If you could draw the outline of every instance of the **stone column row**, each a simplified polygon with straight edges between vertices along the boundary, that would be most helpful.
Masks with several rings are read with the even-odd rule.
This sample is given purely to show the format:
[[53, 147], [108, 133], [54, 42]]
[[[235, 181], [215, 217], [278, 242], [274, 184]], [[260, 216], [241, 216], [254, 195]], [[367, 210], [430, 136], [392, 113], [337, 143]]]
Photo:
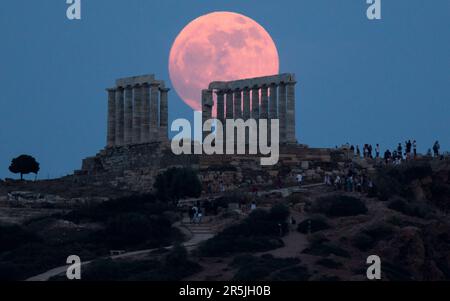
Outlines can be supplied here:
[[170, 89], [159, 87], [159, 83], [146, 83], [137, 85], [107, 89], [108, 93], [107, 139], [107, 147], [144, 143], [155, 141], [163, 141], [167, 139], [168, 117], [168, 92]]
[[[280, 143], [296, 143], [295, 132], [295, 81], [285, 83], [282, 82], [278, 84], [274, 83], [265, 84], [261, 86], [245, 87], [243, 89], [229, 90], [216, 90], [217, 98], [217, 119], [224, 123], [226, 119], [237, 119], [241, 118], [247, 120], [251, 118], [256, 119], [279, 119], [280, 131]], [[203, 121], [212, 118], [212, 90], [202, 90], [202, 99]]]

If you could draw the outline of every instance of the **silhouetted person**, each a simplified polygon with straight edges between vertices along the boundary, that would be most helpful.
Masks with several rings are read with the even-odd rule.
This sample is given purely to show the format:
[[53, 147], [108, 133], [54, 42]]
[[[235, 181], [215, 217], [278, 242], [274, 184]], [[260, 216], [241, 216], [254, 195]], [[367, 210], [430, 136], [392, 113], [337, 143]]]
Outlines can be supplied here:
[[397, 149], [397, 157], [398, 159], [402, 159], [402, 151], [403, 149], [401, 143], [399, 143]]
[[386, 150], [384, 154], [385, 163], [388, 164], [390, 160], [392, 155], [390, 151], [391, 150]]
[[373, 156], [373, 148], [371, 144], [369, 144], [368, 147], [368, 154], [369, 158], [371, 158], [372, 160]]
[[409, 139], [406, 143], [406, 153], [409, 154], [411, 153], [412, 145], [411, 141]]
[[357, 146], [356, 149], [356, 153], [358, 158], [362, 157], [361, 156], [361, 152], [359, 146]]
[[417, 143], [415, 139], [412, 144], [413, 146], [413, 153], [415, 159], [417, 156]]
[[433, 146], [434, 156], [436, 157], [440, 156], [439, 155], [440, 146], [439, 141], [436, 141]]

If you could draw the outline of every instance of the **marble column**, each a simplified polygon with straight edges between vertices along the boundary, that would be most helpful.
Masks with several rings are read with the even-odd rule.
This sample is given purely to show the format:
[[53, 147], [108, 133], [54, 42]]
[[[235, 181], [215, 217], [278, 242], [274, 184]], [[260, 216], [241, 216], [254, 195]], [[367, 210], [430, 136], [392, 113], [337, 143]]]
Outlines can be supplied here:
[[286, 131], [286, 137], [287, 143], [296, 143], [295, 124], [295, 86], [296, 82], [292, 81], [287, 83], [287, 99], [286, 122], [287, 126]]
[[250, 119], [251, 115], [250, 110], [250, 90], [248, 87], [244, 87], [243, 92], [243, 119], [246, 120]]
[[141, 123], [140, 132], [141, 142], [146, 143], [150, 141], [150, 96], [149, 87], [148, 83], [143, 83], [141, 87], [142, 98], [141, 115], [141, 120], [140, 125]]
[[123, 141], [124, 135], [124, 90], [122, 87], [118, 87], [116, 93], [116, 98], [115, 125], [116, 123], [115, 130], [115, 146], [119, 146], [123, 145], [124, 139]]
[[133, 133], [133, 111], [132, 113], [133, 105], [133, 92], [132, 87], [128, 85], [125, 89], [125, 97], [124, 118], [124, 144], [127, 145], [131, 144], [133, 140], [132, 141]]
[[255, 86], [252, 89], [252, 96], [251, 94], [252, 101], [251, 99], [252, 104], [252, 108], [251, 117], [256, 120], [258, 120], [260, 116], [260, 92], [259, 87]]
[[168, 92], [171, 90], [168, 88], [160, 88], [160, 141], [167, 141], [168, 139]]
[[205, 125], [206, 121], [212, 118], [212, 104], [213, 106], [212, 99], [212, 91], [210, 90], [202, 90], [202, 140], [211, 132], [209, 131], [203, 131], [203, 126]]
[[242, 92], [240, 89], [236, 89], [234, 92], [234, 119], [241, 119], [242, 117]]
[[108, 95], [108, 105], [107, 126], [107, 147], [114, 147], [115, 143], [115, 134], [116, 120], [115, 122], [116, 114], [116, 89], [112, 88], [111, 89], [107, 89]]
[[150, 137], [150, 141], [157, 141], [159, 137], [158, 130], [158, 126], [159, 122], [158, 117], [159, 89], [159, 83], [154, 82], [150, 84]]
[[141, 143], [141, 109], [143, 100], [142, 99], [142, 89], [140, 86], [136, 85], [133, 88], [134, 97], [133, 110], [133, 128], [132, 143], [135, 144]]
[[277, 113], [277, 105], [278, 107], [277, 100], [277, 86], [275, 83], [271, 83], [270, 86], [270, 96], [269, 115], [269, 119], [277, 119], [278, 114]]
[[280, 143], [286, 143], [286, 125], [287, 127], [286, 118], [286, 112], [287, 106], [286, 108], [287, 103], [286, 96], [287, 98], [286, 89], [286, 84], [281, 82], [278, 88], [278, 114], [280, 129]]
[[224, 106], [224, 92], [220, 90], [218, 90], [217, 92], [216, 90], [217, 100], [217, 117], [215, 117], [223, 123], [225, 119], [224, 111], [225, 113]]
[[230, 90], [229, 89], [226, 93], [226, 119], [234, 119], [234, 113], [233, 96], [233, 92]]
[[261, 88], [261, 96], [260, 115], [260, 119], [268, 119], [268, 89], [267, 85], [263, 85]]

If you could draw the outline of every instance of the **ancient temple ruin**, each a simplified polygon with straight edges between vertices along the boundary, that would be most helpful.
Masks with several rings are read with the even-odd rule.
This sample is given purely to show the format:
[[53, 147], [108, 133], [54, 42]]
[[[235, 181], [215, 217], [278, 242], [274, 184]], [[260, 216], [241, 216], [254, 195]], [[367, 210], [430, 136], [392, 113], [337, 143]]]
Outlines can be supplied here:
[[217, 95], [216, 107], [217, 114], [216, 118], [224, 124], [226, 119], [242, 119], [245, 121], [249, 119], [265, 119], [269, 120], [278, 118], [280, 126], [280, 143], [285, 144], [297, 144], [295, 129], [295, 88], [296, 82], [294, 74], [285, 73], [283, 74], [224, 82], [217, 81], [210, 83], [209, 88], [202, 91], [202, 110], [203, 122], [212, 118], [213, 106], [213, 92]]
[[137, 76], [117, 79], [115, 87], [107, 89], [108, 95], [107, 138], [107, 148], [111, 147], [152, 142], [158, 142], [167, 140], [168, 120], [168, 91], [171, 89], [165, 88], [164, 81], [155, 79], [154, 75]]
[[[73, 179], [79, 183], [84, 183], [128, 191], [141, 192], [152, 192], [154, 181], [157, 175], [166, 169], [172, 167], [188, 166], [197, 170], [204, 186], [217, 190], [220, 182], [229, 189], [252, 185], [270, 185], [279, 177], [287, 177], [286, 172], [293, 174], [304, 171], [305, 178], [319, 180], [325, 170], [330, 170], [338, 162], [345, 160], [345, 156], [340, 150], [311, 148], [297, 143], [295, 129], [295, 76], [291, 73], [225, 82], [212, 82], [207, 89], [202, 91], [202, 99], [203, 121], [213, 118], [213, 112], [217, 111], [217, 119], [223, 122], [227, 119], [242, 119], [247, 120], [278, 119], [280, 126], [280, 160], [275, 166], [261, 166], [259, 155], [174, 155], [168, 142], [168, 91], [163, 80], [156, 80], [154, 75], [145, 75], [118, 79], [113, 88], [107, 89], [108, 95], [107, 146], [94, 156], [83, 159], [82, 169], [75, 172]], [[213, 93], [217, 95], [214, 109]]]

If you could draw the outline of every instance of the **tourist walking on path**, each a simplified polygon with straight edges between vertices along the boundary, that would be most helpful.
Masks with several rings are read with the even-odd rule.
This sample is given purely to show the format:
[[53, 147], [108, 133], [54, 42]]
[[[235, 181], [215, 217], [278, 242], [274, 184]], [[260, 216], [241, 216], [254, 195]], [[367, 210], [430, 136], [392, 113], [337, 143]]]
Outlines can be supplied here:
[[303, 182], [303, 176], [302, 174], [298, 174], [296, 178], [297, 180], [298, 185], [300, 188]]

